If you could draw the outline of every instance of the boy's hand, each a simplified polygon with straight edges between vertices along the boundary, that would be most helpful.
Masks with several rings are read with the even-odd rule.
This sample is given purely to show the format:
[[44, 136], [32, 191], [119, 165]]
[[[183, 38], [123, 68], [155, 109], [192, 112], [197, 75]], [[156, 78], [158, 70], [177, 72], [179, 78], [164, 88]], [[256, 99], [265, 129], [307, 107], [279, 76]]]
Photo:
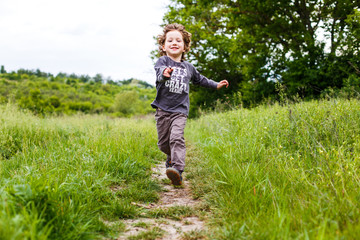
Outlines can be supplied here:
[[163, 73], [164, 76], [169, 78], [170, 76], [171, 78], [171, 73], [173, 70], [173, 68], [166, 68]]
[[226, 86], [226, 89], [229, 85], [229, 84], [227, 80], [224, 80], [220, 81], [217, 85], [217, 89], [219, 89], [225, 86]]

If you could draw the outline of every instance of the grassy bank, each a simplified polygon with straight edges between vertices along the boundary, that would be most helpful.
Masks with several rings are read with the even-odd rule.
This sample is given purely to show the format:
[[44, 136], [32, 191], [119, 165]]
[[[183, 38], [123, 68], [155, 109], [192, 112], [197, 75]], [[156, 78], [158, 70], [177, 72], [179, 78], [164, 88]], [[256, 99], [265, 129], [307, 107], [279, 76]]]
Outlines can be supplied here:
[[211, 114], [189, 123], [186, 132], [187, 138], [203, 152], [201, 160], [193, 164], [197, 170], [192, 177], [197, 194], [205, 198], [213, 211], [214, 233], [212, 237], [218, 239], [354, 239], [360, 235], [359, 217], [360, 213], [359, 175], [360, 155], [360, 102], [356, 100], [335, 100], [328, 101], [315, 101], [286, 106], [264, 106], [249, 110], [244, 109], [220, 114]]
[[[106, 220], [138, 217], [139, 209], [130, 202], [152, 202], [157, 200], [159, 187], [150, 177], [151, 173], [150, 169], [154, 159], [162, 157], [156, 147], [156, 132], [153, 121], [147, 120], [113, 120], [98, 116], [77, 116], [57, 118], [39, 118], [29, 114], [17, 111], [14, 106], [0, 106], [0, 239], [91, 239], [106, 236], [111, 236], [113, 229], [102, 223]], [[115, 226], [118, 233], [122, 226]]]

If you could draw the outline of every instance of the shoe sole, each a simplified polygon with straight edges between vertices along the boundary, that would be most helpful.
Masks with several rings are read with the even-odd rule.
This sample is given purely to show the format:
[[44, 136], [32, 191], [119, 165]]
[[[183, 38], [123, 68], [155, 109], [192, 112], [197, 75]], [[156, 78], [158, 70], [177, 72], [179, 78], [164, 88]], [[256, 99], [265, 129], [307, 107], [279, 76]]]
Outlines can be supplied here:
[[166, 170], [166, 174], [167, 176], [171, 181], [173, 185], [178, 186], [182, 185], [182, 182], [181, 177], [179, 173], [176, 169], [172, 168], [169, 168]]

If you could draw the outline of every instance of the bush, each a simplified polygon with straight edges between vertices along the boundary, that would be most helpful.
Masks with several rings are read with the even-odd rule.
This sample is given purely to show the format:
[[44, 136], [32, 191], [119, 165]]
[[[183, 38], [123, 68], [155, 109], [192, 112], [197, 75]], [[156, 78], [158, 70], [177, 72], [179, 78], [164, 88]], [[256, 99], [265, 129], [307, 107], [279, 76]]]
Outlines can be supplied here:
[[90, 102], [71, 102], [69, 103], [69, 107], [71, 110], [80, 111], [85, 113], [89, 113], [92, 108], [93, 108], [93, 104]]
[[139, 107], [139, 100], [138, 93], [135, 91], [127, 91], [116, 95], [115, 101], [113, 106], [112, 108], [114, 112], [119, 112], [126, 116], [129, 116], [135, 113]]

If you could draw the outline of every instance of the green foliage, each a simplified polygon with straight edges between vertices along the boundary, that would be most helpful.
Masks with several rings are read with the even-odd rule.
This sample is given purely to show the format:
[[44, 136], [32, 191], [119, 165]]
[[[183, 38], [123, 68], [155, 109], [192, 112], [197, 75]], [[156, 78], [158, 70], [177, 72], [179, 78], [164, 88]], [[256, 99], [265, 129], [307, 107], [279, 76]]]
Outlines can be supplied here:
[[94, 81], [90, 81], [90, 76], [77, 76], [74, 74], [69, 75], [61, 73], [55, 77], [37, 70], [37, 72], [21, 69], [16, 72], [6, 73], [0, 74], [0, 103], [8, 102], [17, 103], [20, 108], [29, 110], [36, 114], [43, 116], [48, 115], [60, 115], [64, 114], [69, 115], [77, 113], [96, 114], [102, 113], [114, 116], [122, 116], [145, 115], [154, 111], [150, 106], [151, 101], [155, 98], [156, 91], [150, 84], [134, 79], [127, 80], [120, 82], [115, 82], [109, 79], [106, 84], [100, 74], [96, 75]]
[[127, 115], [135, 114], [134, 113], [138, 110], [135, 108], [139, 105], [137, 103], [139, 100], [137, 92], [133, 91], [126, 91], [128, 92], [121, 93], [117, 95], [116, 94], [115, 102], [113, 107], [114, 111], [119, 112], [126, 116]]
[[57, 97], [55, 96], [50, 97], [50, 99], [44, 99], [39, 89], [38, 88], [34, 88], [29, 90], [29, 96], [23, 97], [19, 100], [19, 106], [24, 109], [28, 109], [35, 113], [36, 114], [40, 114], [51, 113], [54, 111], [55, 107], [51, 104], [51, 100], [52, 100]]
[[148, 120], [129, 120], [122, 119], [112, 120], [104, 116], [73, 116], [50, 118], [39, 118], [31, 114], [18, 111], [16, 107], [11, 105], [0, 105], [0, 239], [97, 239], [105, 237], [111, 237], [112, 232], [111, 228], [104, 225], [103, 220], [113, 220], [121, 218], [130, 218], [138, 216], [141, 209], [131, 204], [134, 200], [145, 203], [157, 201], [156, 192], [160, 190], [160, 186], [151, 179], [151, 167], [155, 160], [161, 158], [160, 153], [156, 148], [156, 134], [153, 122]]
[[[192, 1], [184, 0], [172, 0], [164, 19], [164, 24], [176, 22], [183, 24], [192, 35], [192, 47], [188, 57], [196, 66], [202, 74], [212, 79], [218, 80], [227, 79], [230, 83], [230, 87], [226, 92], [231, 94], [240, 91], [243, 98], [243, 103], [245, 107], [257, 105], [267, 98], [276, 96], [274, 82], [281, 82], [285, 87], [289, 95], [298, 95], [303, 98], [309, 98], [318, 97], [324, 89], [331, 87], [339, 89], [343, 87], [343, 81], [353, 74], [359, 74], [359, 18], [358, 1], [352, 0], [307, 1], [249, 0], [228, 1], [224, 0], [215, 1], [201, 0]], [[203, 90], [192, 89], [193, 93], [191, 99], [194, 105], [210, 108], [215, 99], [223, 99], [218, 92], [207, 92]], [[192, 109], [192, 113], [196, 113], [196, 109]]]
[[[359, 54], [360, 46], [358, 39], [360, 39], [360, 10], [358, 9], [354, 9], [354, 13], [347, 16], [346, 23], [348, 24], [349, 32], [344, 40], [345, 44], [347, 47], [342, 49], [342, 50], [347, 52], [347, 54], [352, 54], [355, 56]], [[359, 70], [358, 73], [360, 73]]]
[[212, 239], [355, 239], [360, 235], [359, 215], [359, 174], [358, 167], [360, 163], [360, 116], [359, 111], [360, 101], [355, 99], [333, 99], [327, 100], [304, 102], [293, 104], [260, 106], [251, 110], [242, 109], [220, 114], [211, 114], [189, 122], [186, 135], [201, 151], [202, 156], [192, 166], [199, 171], [192, 180], [197, 192], [207, 201], [213, 212], [213, 224]]

